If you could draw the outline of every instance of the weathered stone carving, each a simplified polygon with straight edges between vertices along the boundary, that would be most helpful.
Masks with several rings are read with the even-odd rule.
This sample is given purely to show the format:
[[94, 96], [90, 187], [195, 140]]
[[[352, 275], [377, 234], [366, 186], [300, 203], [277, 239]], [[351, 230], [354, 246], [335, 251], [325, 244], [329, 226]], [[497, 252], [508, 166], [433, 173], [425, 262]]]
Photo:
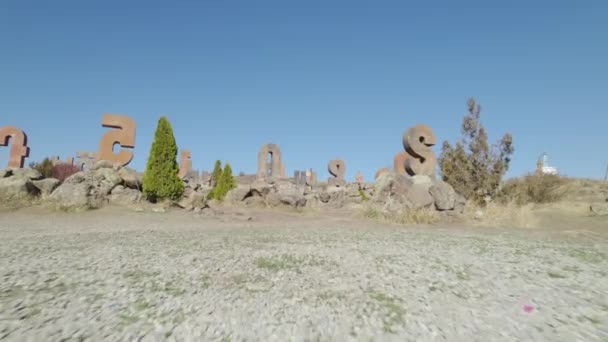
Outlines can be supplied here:
[[316, 185], [317, 179], [316, 172], [315, 172], [311, 169], [310, 169], [306, 171], [306, 183], [307, 185], [312, 186]]
[[66, 164], [73, 165], [74, 163], [74, 158], [72, 157], [67, 157], [65, 161], [61, 161], [59, 156], [54, 156], [50, 158], [52, 165], [55, 166], [59, 164]]
[[27, 145], [27, 135], [21, 130], [13, 126], [7, 126], [3, 127], [0, 127], [0, 146], [8, 146], [10, 141], [10, 148], [8, 164], [8, 168], [23, 168], [25, 159], [29, 156], [29, 148]]
[[182, 150], [180, 153], [180, 157], [179, 170], [178, 174], [180, 178], [184, 179], [192, 169], [191, 152], [188, 150]]
[[88, 152], [80, 151], [76, 153], [77, 160], [76, 158], [76, 163], [75, 165], [81, 170], [90, 170], [92, 169], [96, 159], [96, 153], [92, 152]]
[[407, 171], [405, 165], [406, 160], [411, 156], [405, 151], [403, 151], [398, 153], [394, 156], [393, 163], [393, 169], [396, 174], [405, 175], [407, 174]]
[[390, 169], [385, 167], [386, 168], [382, 168], [378, 170], [377, 170], [374, 176], [374, 179], [377, 180], [382, 174], [386, 173], [390, 173]]
[[436, 144], [436, 138], [431, 129], [427, 126], [419, 124], [407, 130], [403, 136], [403, 145], [408, 155], [404, 163], [407, 173], [411, 175], [423, 175], [434, 176], [437, 161], [431, 147]]
[[133, 152], [122, 149], [116, 155], [113, 151], [113, 147], [117, 144], [123, 148], [134, 148], [135, 144], [135, 132], [136, 128], [135, 123], [130, 117], [124, 115], [104, 114], [102, 117], [102, 127], [114, 128], [113, 129], [105, 133], [102, 137], [99, 144], [99, 148], [97, 156], [97, 160], [107, 160], [118, 166], [125, 166], [129, 164], [133, 157]]
[[344, 160], [331, 160], [328, 164], [328, 171], [333, 177], [328, 178], [328, 184], [333, 185], [340, 185], [345, 183], [344, 176], [346, 170]]
[[296, 170], [295, 172], [294, 170], [294, 179], [296, 186], [305, 186], [307, 183], [307, 171]]
[[[280, 150], [278, 146], [274, 144], [265, 144], [259, 149], [258, 156], [257, 178], [262, 179], [275, 178], [273, 179], [281, 178], [285, 177], [284, 167], [282, 161], [282, 156]], [[269, 162], [268, 160], [269, 155], [271, 160]]]

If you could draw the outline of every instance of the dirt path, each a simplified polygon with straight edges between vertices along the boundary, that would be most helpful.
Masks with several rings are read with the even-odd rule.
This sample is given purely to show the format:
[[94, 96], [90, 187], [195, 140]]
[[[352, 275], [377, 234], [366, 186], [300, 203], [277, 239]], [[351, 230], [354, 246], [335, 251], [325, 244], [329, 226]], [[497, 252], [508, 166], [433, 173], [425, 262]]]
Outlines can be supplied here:
[[608, 341], [608, 235], [604, 231], [579, 227], [562, 230], [489, 229], [458, 227], [402, 227], [374, 222], [345, 213], [331, 214], [246, 211], [209, 217], [180, 213], [140, 213], [112, 208], [81, 214], [48, 213], [40, 209], [0, 214], [0, 340], [15, 341], [105, 340], [180, 341], [196, 340], [215, 341], [412, 341], [436, 340], [499, 341], [533, 340], [552, 341]]

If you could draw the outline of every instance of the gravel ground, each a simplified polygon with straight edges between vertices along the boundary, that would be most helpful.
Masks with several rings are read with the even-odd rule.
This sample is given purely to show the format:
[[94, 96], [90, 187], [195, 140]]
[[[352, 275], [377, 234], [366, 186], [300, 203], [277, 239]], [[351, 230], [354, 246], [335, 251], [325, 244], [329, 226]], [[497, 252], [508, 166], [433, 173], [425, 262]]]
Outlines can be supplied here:
[[159, 213], [106, 209], [82, 214], [31, 212], [0, 213], [0, 340], [13, 341], [433, 341], [608, 341], [608, 233], [575, 229], [565, 232], [483, 229], [456, 227], [402, 227], [355, 218], [283, 213], [226, 214], [227, 219], [172, 212]]

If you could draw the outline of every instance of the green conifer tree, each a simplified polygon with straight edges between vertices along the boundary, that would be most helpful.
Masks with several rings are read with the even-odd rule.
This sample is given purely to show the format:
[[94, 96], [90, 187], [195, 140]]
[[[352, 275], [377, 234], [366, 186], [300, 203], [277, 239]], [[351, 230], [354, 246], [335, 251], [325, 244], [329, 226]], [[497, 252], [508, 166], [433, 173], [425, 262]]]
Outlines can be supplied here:
[[230, 164], [226, 163], [220, 179], [221, 189], [220, 187], [221, 190], [220, 195], [221, 193], [220, 199], [223, 199], [228, 192], [232, 189], [236, 187], [236, 181], [232, 174], [232, 170]]
[[143, 177], [142, 184], [144, 194], [149, 200], [154, 201], [165, 199], [170, 199], [174, 200], [178, 199], [182, 196], [184, 189], [184, 185], [178, 174], [178, 165], [176, 161], [177, 153], [177, 147], [171, 126], [166, 117], [161, 117], [158, 122], [146, 167]]
[[214, 188], [217, 185], [221, 177], [222, 172], [222, 168], [220, 160], [216, 160], [213, 171], [211, 177], [211, 184]]

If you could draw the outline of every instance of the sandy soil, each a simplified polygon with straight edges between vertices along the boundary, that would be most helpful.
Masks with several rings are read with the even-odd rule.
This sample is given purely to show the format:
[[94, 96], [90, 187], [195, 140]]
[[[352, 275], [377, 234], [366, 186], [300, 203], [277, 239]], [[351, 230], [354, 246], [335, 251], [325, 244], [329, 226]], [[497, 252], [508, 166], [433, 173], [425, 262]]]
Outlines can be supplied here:
[[0, 340], [13, 341], [131, 341], [467, 341], [608, 341], [608, 224], [598, 221], [588, 226], [573, 225], [540, 229], [500, 229], [457, 227], [406, 227], [375, 222], [349, 213], [241, 211], [214, 216], [174, 212], [158, 213], [111, 208], [84, 213], [51, 213], [40, 208], [0, 213]]

